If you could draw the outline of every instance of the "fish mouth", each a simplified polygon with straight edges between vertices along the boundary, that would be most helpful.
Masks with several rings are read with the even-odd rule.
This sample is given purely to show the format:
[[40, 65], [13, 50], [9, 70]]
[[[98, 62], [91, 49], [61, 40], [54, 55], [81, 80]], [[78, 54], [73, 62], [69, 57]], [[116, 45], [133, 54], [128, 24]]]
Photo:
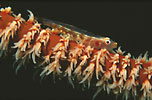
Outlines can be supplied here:
[[117, 48], [117, 44], [118, 45], [116, 41], [114, 44], [113, 42], [113, 47], [116, 48]]

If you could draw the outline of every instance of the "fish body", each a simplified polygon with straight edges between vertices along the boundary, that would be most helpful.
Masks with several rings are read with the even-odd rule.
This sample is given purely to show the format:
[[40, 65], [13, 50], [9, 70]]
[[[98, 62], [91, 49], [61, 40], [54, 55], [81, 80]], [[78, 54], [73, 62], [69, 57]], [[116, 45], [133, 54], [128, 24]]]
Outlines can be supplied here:
[[109, 49], [107, 50], [111, 51], [115, 48], [117, 48], [117, 43], [112, 40], [109, 38], [108, 37], [94, 36], [94, 34], [85, 30], [79, 28], [75, 26], [67, 24], [60, 22], [47, 19], [42, 18], [40, 19], [42, 23], [42, 24], [50, 27], [59, 31], [60, 35], [62, 32], [62, 36], [63, 35], [71, 34], [70, 35], [71, 40], [74, 40], [78, 42], [78, 43], [82, 43], [87, 46], [89, 45], [94, 48], [99, 49]]

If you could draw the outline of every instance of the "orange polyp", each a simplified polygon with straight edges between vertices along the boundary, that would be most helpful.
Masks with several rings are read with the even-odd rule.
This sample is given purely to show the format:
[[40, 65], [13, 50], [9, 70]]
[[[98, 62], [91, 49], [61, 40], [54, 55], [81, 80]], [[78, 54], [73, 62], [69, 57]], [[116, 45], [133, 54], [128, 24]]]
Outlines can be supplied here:
[[108, 71], [109, 71], [109, 68], [113, 65], [111, 64], [113, 63], [108, 61], [110, 60], [106, 59], [105, 64], [105, 70]]
[[118, 67], [121, 72], [122, 69], [122, 59], [125, 57], [120, 54], [119, 57], [119, 62]]
[[148, 75], [143, 73], [146, 71], [143, 69], [141, 69], [139, 75], [139, 81], [141, 85], [145, 80], [149, 79], [148, 78]]
[[23, 36], [23, 35], [27, 34], [29, 30], [33, 25], [33, 24], [27, 22], [23, 22], [21, 25], [21, 26], [18, 31], [18, 36], [17, 34], [18, 38], [16, 41], [20, 40]]
[[150, 67], [152, 65], [151, 62], [142, 62], [143, 69], [140, 70], [140, 74], [139, 77], [141, 85], [145, 80], [148, 80], [148, 74], [144, 74], [144, 72], [146, 72], [144, 68], [148, 69], [148, 67]]
[[75, 48], [76, 46], [77, 48], [78, 43], [77, 45], [75, 41], [71, 41], [70, 43], [70, 47], [69, 50], [71, 50]]
[[0, 19], [0, 29], [5, 29], [8, 25], [10, 23], [16, 19], [12, 16], [6, 13], [0, 12], [0, 16], [2, 16]]
[[34, 21], [30, 20], [28, 20], [27, 23], [32, 24], [34, 24]]
[[130, 68], [127, 68], [127, 77], [128, 79], [131, 72]]
[[135, 60], [131, 59], [130, 60], [131, 68], [137, 67], [135, 65]]
[[114, 53], [110, 53], [109, 57], [110, 55], [110, 57], [116, 55]]
[[150, 62], [143, 62], [142, 64], [144, 69], [145, 67], [146, 69], [150, 66], [152, 65]]
[[48, 42], [46, 46], [47, 47], [43, 49], [44, 56], [45, 55], [46, 55], [50, 53], [52, 51], [53, 47], [55, 47], [58, 42], [59, 44], [59, 42], [61, 38], [61, 37], [58, 36], [54, 34], [51, 34]]

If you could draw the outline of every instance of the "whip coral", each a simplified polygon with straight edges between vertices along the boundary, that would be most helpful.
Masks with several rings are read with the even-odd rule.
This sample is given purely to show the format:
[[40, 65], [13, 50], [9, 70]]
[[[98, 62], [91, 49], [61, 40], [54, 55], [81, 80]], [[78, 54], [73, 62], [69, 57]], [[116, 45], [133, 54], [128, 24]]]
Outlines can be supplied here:
[[[97, 94], [103, 89], [109, 94], [111, 90], [114, 94], [123, 94], [126, 100], [127, 100], [130, 94], [133, 96], [138, 97], [140, 94], [140, 99], [143, 100], [148, 99], [152, 99], [152, 84], [151, 80], [152, 70], [152, 58], [148, 58], [146, 52], [144, 57], [140, 56], [134, 59], [130, 53], [126, 54], [120, 49], [120, 47], [117, 48], [117, 43], [113, 41], [107, 37], [95, 37], [87, 35], [85, 33], [74, 30], [75, 27], [71, 26], [69, 27], [65, 25], [51, 21], [43, 20], [41, 25], [37, 20], [35, 20], [32, 12], [28, 11], [30, 14], [29, 18], [27, 21], [21, 17], [21, 14], [16, 15], [12, 13], [11, 7], [1, 8], [0, 13], [0, 40], [1, 38], [0, 46], [0, 57], [7, 55], [8, 48], [16, 50], [15, 56], [16, 62], [20, 63], [16, 66], [17, 70], [26, 64], [26, 60], [31, 60], [35, 64], [44, 70], [40, 73], [40, 77], [48, 76], [53, 73], [54, 77], [56, 75], [60, 76], [67, 77], [72, 86], [74, 87], [74, 81], [78, 80], [80, 84], [84, 84], [90, 87], [92, 81], [96, 82], [97, 91], [94, 95], [93, 100]], [[49, 27], [47, 28], [42, 28], [43, 24]], [[66, 62], [66, 66], [62, 63], [60, 62]], [[95, 80], [92, 80], [93, 76], [95, 76]]]

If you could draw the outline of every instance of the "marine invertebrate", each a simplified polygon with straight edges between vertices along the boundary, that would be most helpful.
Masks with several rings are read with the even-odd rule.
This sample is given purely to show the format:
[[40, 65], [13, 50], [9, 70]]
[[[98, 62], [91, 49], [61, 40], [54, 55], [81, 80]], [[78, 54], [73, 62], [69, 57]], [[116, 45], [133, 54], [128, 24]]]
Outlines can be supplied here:
[[[16, 72], [29, 58], [34, 64], [41, 67], [45, 69], [40, 74], [41, 77], [47, 76], [51, 74], [55, 75], [68, 77], [69, 82], [70, 82], [74, 88], [73, 79], [78, 80], [82, 84], [87, 84], [89, 88], [91, 84], [91, 79], [95, 76], [94, 82], [96, 82], [96, 86], [98, 89], [94, 96], [95, 97], [99, 91], [103, 88], [109, 93], [111, 91], [116, 94], [122, 93], [127, 100], [130, 91], [133, 96], [138, 96], [138, 94], [141, 94], [141, 99], [145, 99], [147, 98], [151, 99], [151, 74], [152, 58], [147, 58], [147, 52], [143, 57], [139, 56], [138, 58], [133, 58], [129, 52], [126, 56], [121, 49], [117, 47], [117, 43], [113, 41], [107, 37], [96, 37], [85, 35], [86, 31], [79, 31], [75, 27], [53, 21], [49, 20], [42, 20], [42, 25], [40, 25], [35, 19], [34, 21], [34, 16], [32, 12], [28, 11], [30, 13], [30, 17], [28, 21], [25, 21], [21, 16], [21, 14], [17, 15], [17, 16], [11, 13], [11, 8], [9, 7], [7, 8], [2, 8], [0, 14], [0, 39], [1, 37], [0, 52], [1, 56], [5, 55], [9, 47], [11, 50], [15, 49], [16, 51], [15, 56], [16, 62], [19, 62]], [[44, 25], [49, 26], [46, 29], [40, 28]], [[64, 63], [61, 62], [66, 62], [66, 66]], [[117, 50], [113, 50], [115, 47]]]

